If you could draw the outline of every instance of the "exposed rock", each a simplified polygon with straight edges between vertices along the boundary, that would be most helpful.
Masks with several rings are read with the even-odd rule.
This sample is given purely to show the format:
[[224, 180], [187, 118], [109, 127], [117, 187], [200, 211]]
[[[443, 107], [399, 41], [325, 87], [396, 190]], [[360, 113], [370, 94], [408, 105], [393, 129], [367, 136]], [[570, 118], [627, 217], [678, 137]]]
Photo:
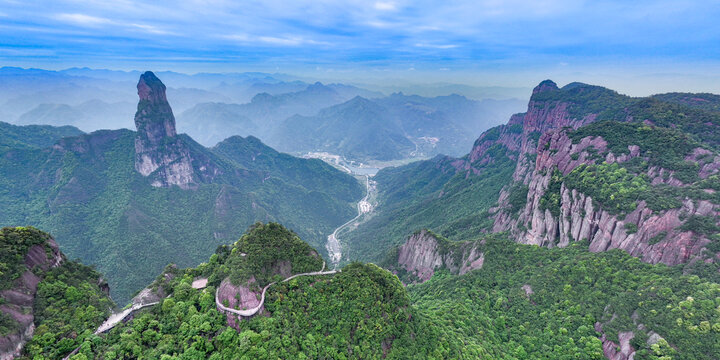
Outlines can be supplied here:
[[[565, 130], [550, 130], [541, 137], [535, 166], [530, 176], [526, 177], [529, 189], [525, 208], [516, 217], [501, 210], [496, 213], [493, 231], [510, 231], [519, 243], [552, 247], [556, 246], [563, 247], [569, 245], [571, 241], [589, 240], [589, 249], [596, 252], [614, 249], [622, 249], [646, 262], [672, 265], [688, 262], [693, 256], [701, 254], [702, 250], [710, 241], [700, 234], [678, 229], [685, 221], [680, 219], [695, 215], [718, 215], [717, 206], [705, 200], [696, 201], [686, 200], [680, 208], [654, 212], [647, 207], [644, 201], [639, 202], [635, 210], [621, 218], [602, 209], [588, 196], [573, 189], [568, 189], [563, 183], [561, 187], [560, 216], [553, 216], [549, 210], [541, 210], [540, 201], [548, 186], [553, 170], [557, 169], [565, 176], [579, 165], [596, 163], [587, 150], [591, 147], [599, 153], [607, 151], [607, 142], [599, 137], [581, 139], [578, 144], [573, 144]], [[609, 162], [623, 162], [640, 155], [638, 146], [630, 146], [628, 154], [621, 156], [609, 156], [604, 159]], [[628, 233], [625, 226], [628, 222], [637, 225], [637, 232]], [[650, 239], [663, 233], [668, 234], [658, 243], [650, 244]], [[507, 203], [506, 196], [500, 195], [499, 203]]]
[[161, 300], [168, 296], [170, 286], [170, 281], [177, 276], [176, 272], [178, 271], [177, 267], [173, 264], [166, 268], [166, 270], [152, 283], [141, 291], [132, 299], [131, 303], [134, 305], [143, 305], [163, 301]]
[[[639, 145], [630, 145], [627, 152], [616, 154], [608, 151], [608, 142], [600, 137], [587, 137], [574, 144], [567, 134], [568, 129], [576, 129], [597, 120], [597, 114], [588, 113], [579, 117], [571, 115], [569, 110], [572, 104], [558, 100], [563, 98], [547, 93], [555, 91], [583, 91], [584, 84], [571, 84], [560, 90], [553, 81], [544, 81], [535, 88], [526, 113], [514, 115], [508, 123], [485, 133], [477, 141], [468, 157], [452, 162], [455, 169], [478, 171], [479, 167], [492, 159], [490, 149], [496, 145], [503, 145], [508, 151], [509, 156], [518, 158], [512, 180], [528, 186], [526, 205], [517, 213], [510, 213], [509, 186], [500, 192], [497, 206], [489, 210], [494, 217], [493, 232], [509, 231], [518, 242], [551, 247], [568, 245], [572, 241], [588, 240], [591, 251], [604, 251], [612, 249], [622, 249], [646, 262], [672, 265], [691, 261], [702, 254], [704, 248], [710, 241], [705, 235], [679, 229], [690, 216], [697, 215], [720, 215], [719, 207], [705, 200], [684, 201], [680, 208], [654, 212], [642, 201], [638, 203], [636, 209], [623, 217], [604, 211], [587, 195], [561, 185], [560, 216], [555, 216], [548, 210], [540, 209], [540, 201], [549, 185], [554, 168], [566, 175], [581, 164], [593, 164], [600, 160], [609, 163], [624, 163], [642, 155]], [[707, 149], [697, 147], [685, 160], [697, 163], [700, 169], [698, 174], [703, 180], [720, 172], [720, 156]], [[687, 185], [675, 177], [672, 171], [655, 166], [648, 169], [647, 174], [653, 185], [662, 184], [679, 187]], [[629, 234], [624, 226], [629, 223], [637, 225], [637, 231]], [[704, 191], [712, 194], [712, 188]]]
[[166, 87], [153, 73], [148, 71], [141, 75], [137, 86], [139, 99], [135, 120], [137, 131], [135, 142], [135, 168], [141, 175], [152, 178], [151, 185], [157, 187], [167, 187], [176, 185], [184, 189], [195, 188], [200, 181], [211, 180], [220, 173], [219, 168], [208, 157], [193, 153], [191, 140], [185, 136], [178, 136], [176, 132], [175, 119], [165, 93]]
[[391, 270], [395, 267], [403, 269], [413, 277], [409, 281], [421, 283], [430, 279], [437, 269], [446, 268], [452, 273], [461, 275], [473, 270], [481, 268], [484, 261], [484, 253], [479, 250], [480, 242], [470, 242], [454, 243], [451, 248], [447, 239], [440, 239], [425, 229], [410, 236], [406, 242], [398, 248], [398, 256], [395, 263], [390, 264]]
[[620, 345], [608, 339], [602, 328], [602, 326], [599, 322], [595, 324], [595, 330], [602, 334], [600, 338], [603, 348], [603, 353], [606, 358], [610, 360], [633, 360], [635, 355], [635, 349], [630, 345], [630, 341], [634, 338], [634, 332], [620, 332], [618, 335]]
[[3, 300], [0, 311], [18, 322], [19, 326], [18, 330], [4, 336], [0, 337], [0, 360], [11, 359], [19, 355], [24, 345], [32, 336], [35, 328], [34, 323], [33, 304], [38, 284], [42, 279], [36, 273], [40, 274], [45, 271], [58, 266], [64, 261], [57, 244], [52, 238], [48, 238], [44, 245], [35, 245], [30, 248], [24, 258], [24, 263], [28, 269], [16, 281], [13, 287], [0, 292], [0, 296]]
[[[220, 302], [231, 308], [240, 309], [250, 309], [260, 305], [260, 292], [257, 293], [250, 290], [251, 285], [256, 283], [255, 278], [253, 277], [247, 282], [246, 286], [239, 286], [235, 285], [228, 279], [223, 280], [218, 288], [218, 298]], [[233, 314], [226, 314], [228, 325], [239, 331], [238, 316]], [[263, 312], [262, 308], [259, 312]]]

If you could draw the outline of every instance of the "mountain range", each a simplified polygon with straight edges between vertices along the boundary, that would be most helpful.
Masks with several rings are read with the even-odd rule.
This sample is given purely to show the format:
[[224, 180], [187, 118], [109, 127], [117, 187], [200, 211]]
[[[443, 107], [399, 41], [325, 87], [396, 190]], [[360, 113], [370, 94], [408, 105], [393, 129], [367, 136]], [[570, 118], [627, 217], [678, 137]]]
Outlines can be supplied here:
[[[479, 358], [542, 359], [717, 359], [720, 343], [720, 97], [710, 94], [674, 93], [635, 98], [598, 86], [574, 82], [561, 87], [547, 79], [534, 88], [525, 112], [512, 115], [507, 123], [484, 131], [464, 156], [437, 155], [433, 158], [379, 171], [372, 179], [371, 210], [346, 223], [363, 192], [357, 180], [317, 160], [303, 160], [278, 152], [253, 136], [231, 136], [209, 149], [178, 133], [163, 83], [149, 71], [138, 81], [137, 131], [121, 130], [84, 133], [72, 127], [2, 125], [6, 130], [0, 138], [3, 203], [1, 217], [15, 220], [0, 232], [3, 260], [0, 312], [0, 350], [7, 356], [86, 359], [153, 358], [169, 359], [304, 358], [474, 359]], [[398, 94], [381, 100], [356, 97], [313, 114], [288, 118], [338, 144], [346, 144], [324, 132], [326, 123], [340, 129], [343, 119], [363, 115], [365, 124], [384, 131], [407, 131], [392, 113], [412, 114], [427, 100]], [[104, 278], [97, 271], [69, 260], [58, 250], [79, 253], [83, 263], [96, 263], [105, 274], [114, 298], [123, 304], [131, 296], [117, 297], [114, 286], [140, 290], [125, 310], [108, 317], [112, 301]], [[344, 223], [334, 235], [342, 245], [342, 261], [331, 269], [323, 245], [327, 235]], [[464, 111], [437, 97], [432, 105], [439, 112]], [[54, 236], [20, 223], [51, 229]], [[382, 146], [404, 149], [402, 140]], [[433, 125], [433, 110], [423, 114]]]
[[[232, 135], [256, 136], [275, 148], [298, 154], [320, 151], [342, 155], [352, 160], [379, 160], [427, 157], [439, 154], [461, 155], [472, 143], [474, 135], [502, 122], [508, 116], [522, 108], [523, 102], [514, 98], [499, 100], [484, 98], [475, 100], [456, 94], [432, 97], [415, 96], [398, 93], [386, 96], [381, 92], [341, 83], [308, 83], [285, 75], [256, 73], [187, 75], [170, 72], [161, 72], [173, 85], [166, 92], [178, 116], [178, 130], [188, 134], [201, 144], [210, 147]], [[131, 82], [141, 73], [85, 69], [53, 71], [4, 67], [0, 69], [0, 79], [5, 85], [0, 91], [0, 121], [21, 125], [74, 126], [86, 132], [104, 129], [135, 129], [131, 120], [135, 110]], [[351, 110], [346, 111], [346, 117], [332, 118], [344, 108], [351, 108], [357, 96], [377, 104], [384, 114], [384, 119], [366, 119], [367, 114], [353, 114]], [[311, 121], [321, 128], [303, 129], [307, 136], [295, 137], [299, 123]], [[378, 141], [390, 145], [379, 153], [377, 148]], [[377, 132], [375, 136], [367, 138], [366, 132]], [[325, 136], [331, 136], [334, 140], [326, 142]], [[325, 128], [335, 129], [329, 135]]]
[[[3, 208], [0, 212], [3, 225], [31, 225], [52, 231], [68, 255], [95, 265], [107, 276], [116, 300], [123, 302], [136, 290], [149, 281], [169, 262], [189, 267], [201, 261], [220, 244], [228, 243], [255, 221], [281, 220], [321, 250], [327, 235], [337, 226], [353, 216], [354, 208], [351, 204], [362, 196], [363, 189], [357, 180], [318, 160], [293, 158], [273, 151], [255, 138], [234, 137], [212, 149], [205, 148], [186, 135], [176, 133], [174, 116], [166, 97], [165, 87], [155, 75], [149, 72], [142, 75], [138, 84], [139, 99], [135, 120], [136, 130], [102, 130], [86, 134], [72, 128], [4, 126], [14, 131], [2, 134], [2, 143], [11, 144], [4, 148], [0, 163]], [[41, 142], [22, 134], [37, 133], [40, 128], [49, 137]]]

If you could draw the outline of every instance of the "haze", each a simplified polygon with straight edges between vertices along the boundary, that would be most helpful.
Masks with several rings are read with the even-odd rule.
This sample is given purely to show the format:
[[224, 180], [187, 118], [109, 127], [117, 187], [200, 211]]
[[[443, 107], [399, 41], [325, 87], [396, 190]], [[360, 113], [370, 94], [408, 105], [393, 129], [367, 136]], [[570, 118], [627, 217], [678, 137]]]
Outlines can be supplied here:
[[666, 91], [720, 92], [720, 74], [718, 46], [720, 5], [714, 1], [578, 1], [556, 0], [532, 1], [326, 1], [157, 1], [152, 4], [131, 0], [115, 1], [47, 1], [27, 2], [5, 0], [0, 2], [0, 62], [4, 65], [56, 69], [80, 66], [127, 70], [170, 70], [188, 73], [261, 71], [289, 73], [315, 80], [380, 85], [454, 83], [482, 86], [497, 85], [528, 88], [549, 77], [560, 83], [579, 81], [606, 86], [627, 94], [639, 96]]

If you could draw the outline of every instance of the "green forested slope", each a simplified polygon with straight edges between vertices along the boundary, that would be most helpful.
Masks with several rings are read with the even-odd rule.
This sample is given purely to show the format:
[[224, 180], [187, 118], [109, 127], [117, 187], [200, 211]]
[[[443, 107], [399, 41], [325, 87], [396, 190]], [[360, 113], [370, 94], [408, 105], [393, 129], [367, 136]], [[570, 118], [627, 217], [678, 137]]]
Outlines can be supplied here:
[[[183, 190], [177, 187], [161, 188], [154, 187], [134, 169], [134, 132], [126, 130], [102, 131], [61, 140], [55, 148], [15, 148], [4, 151], [0, 157], [0, 194], [0, 218], [3, 225], [21, 225], [28, 224], [52, 231], [66, 253], [88, 264], [95, 264], [107, 276], [115, 299], [121, 303], [129, 299], [130, 295], [150, 281], [167, 263], [173, 262], [183, 266], [191, 266], [205, 259], [220, 244], [227, 243], [240, 236], [240, 231], [256, 221], [280, 220], [307, 239], [316, 248], [323, 252], [325, 237], [354, 214], [353, 202], [361, 196], [362, 185], [353, 178], [315, 160], [306, 160], [268, 151], [258, 169], [249, 170], [221, 153], [213, 153], [185, 137], [193, 150], [223, 165], [224, 175], [215, 182], [200, 184], [197, 189]], [[225, 151], [232, 153], [234, 149], [230, 145]]]
[[429, 228], [453, 240], [458, 240], [478, 234], [493, 224], [486, 211], [497, 202], [499, 192], [511, 179], [516, 164], [508, 156], [508, 150], [500, 145], [491, 150], [493, 161], [481, 167], [481, 171], [478, 175], [470, 171], [458, 171], [450, 163], [453, 159], [438, 157], [432, 160], [414, 163], [395, 169], [382, 170], [374, 178], [378, 183], [380, 205], [373, 217], [353, 231], [340, 233], [339, 238], [345, 245], [348, 258], [366, 261], [381, 261], [391, 247], [400, 243], [408, 236], [420, 228]]
[[[283, 261], [292, 261], [294, 273], [306, 270], [303, 264], [321, 266], [308, 251], [310, 247], [279, 224], [256, 225], [234, 245], [220, 248], [208, 262], [197, 267], [183, 270], [168, 268], [172, 278], [169, 282], [160, 281], [170, 295], [162, 303], [142, 311], [126, 324], [120, 324], [107, 334], [90, 336], [84, 340], [79, 352], [73, 359], [124, 359], [137, 358], [182, 359], [375, 359], [384, 357], [394, 359], [433, 359], [456, 358], [464, 351], [460, 339], [447, 339], [432, 329], [410, 305], [407, 292], [395, 276], [377, 266], [355, 263], [345, 266], [340, 273], [333, 275], [299, 277], [288, 282], [276, 284], [267, 293], [264, 314], [239, 322], [236, 329], [228, 326], [225, 315], [217, 312], [214, 298], [215, 288], [225, 276], [236, 270], [266, 270]], [[191, 288], [191, 283], [195, 277], [209, 277], [208, 288], [198, 290]], [[59, 343], [46, 349], [50, 353], [60, 347]]]
[[[5, 227], [0, 230], [0, 289], [30, 295], [30, 301], [26, 303], [20, 296], [4, 291], [0, 297], [0, 338], [19, 330], [19, 325], [12, 315], [17, 309], [28, 314], [32, 306], [32, 320], [35, 326], [33, 338], [25, 346], [25, 352], [29, 354], [42, 354], [40, 358], [55, 359], [74, 348], [91, 334], [98, 325], [103, 322], [115, 305], [106, 292], [106, 284], [100, 274], [93, 269], [74, 261], [69, 261], [50, 246], [51, 235], [31, 227]], [[43, 246], [48, 263], [42, 263], [35, 266], [28, 266], [28, 252], [34, 246]], [[30, 271], [39, 282], [34, 294], [26, 281]], [[63, 260], [58, 266], [51, 267], [56, 255]], [[16, 306], [21, 303], [25, 303], [26, 308]], [[33, 262], [38, 262], [36, 255]]]
[[408, 287], [413, 306], [430, 320], [439, 332], [462, 339], [468, 348], [480, 349], [491, 358], [524, 359], [604, 359], [599, 333], [594, 330], [598, 322], [609, 339], [619, 345], [618, 332], [632, 331], [635, 337], [629, 342], [637, 351], [634, 359], [716, 359], [720, 351], [720, 284], [681, 274], [683, 269], [644, 263], [618, 250], [601, 253], [589, 253], [581, 244], [552, 249], [516, 244], [500, 237], [487, 237], [481, 247], [486, 257], [483, 268], [462, 276], [451, 276], [445, 271], [438, 272], [429, 282]]

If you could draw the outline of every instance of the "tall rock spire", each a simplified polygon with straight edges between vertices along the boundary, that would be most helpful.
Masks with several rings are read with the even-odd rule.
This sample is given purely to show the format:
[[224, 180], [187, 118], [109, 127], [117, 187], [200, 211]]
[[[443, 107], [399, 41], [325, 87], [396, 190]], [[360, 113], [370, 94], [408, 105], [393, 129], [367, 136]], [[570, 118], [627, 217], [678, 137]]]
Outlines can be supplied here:
[[142, 176], [152, 176], [152, 186], [161, 187], [176, 185], [184, 189], [191, 188], [196, 184], [196, 178], [189, 149], [186, 143], [177, 136], [174, 115], [165, 95], [166, 87], [152, 72], [148, 71], [141, 75], [137, 86], [139, 99], [135, 120], [137, 131], [135, 142], [135, 168]]
[[155, 143], [167, 137], [176, 137], [175, 119], [171, 108], [166, 97], [166, 86], [157, 78], [153, 72], [147, 71], [141, 75], [140, 79], [137, 85], [139, 101], [135, 118], [135, 124], [140, 136], [145, 136], [148, 141]]

